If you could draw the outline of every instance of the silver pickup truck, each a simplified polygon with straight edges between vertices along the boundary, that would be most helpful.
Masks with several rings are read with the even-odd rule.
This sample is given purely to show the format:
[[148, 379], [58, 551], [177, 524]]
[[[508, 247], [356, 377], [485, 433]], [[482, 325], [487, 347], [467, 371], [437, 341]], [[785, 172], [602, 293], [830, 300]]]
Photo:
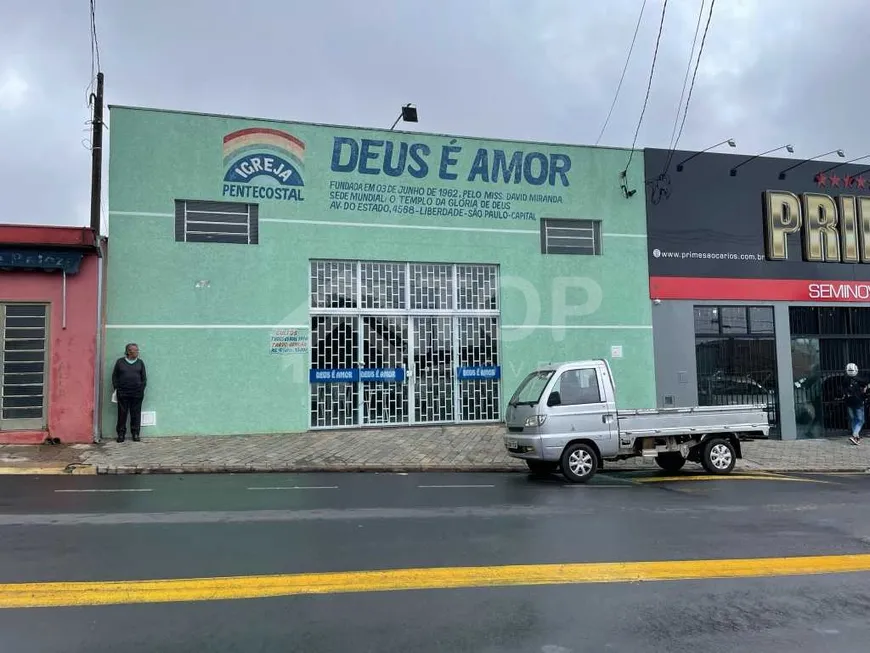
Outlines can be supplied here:
[[669, 472], [677, 472], [688, 461], [699, 462], [710, 474], [729, 474], [741, 456], [740, 435], [768, 436], [770, 428], [768, 409], [762, 405], [742, 405], [656, 409], [616, 410], [616, 387], [610, 367], [606, 359], [571, 362], [541, 367], [532, 372], [523, 380], [508, 404], [504, 442], [510, 456], [525, 460], [532, 473], [550, 473], [559, 469], [570, 482], [581, 483], [589, 481], [605, 460], [620, 460], [638, 456], [653, 457], [661, 468]]

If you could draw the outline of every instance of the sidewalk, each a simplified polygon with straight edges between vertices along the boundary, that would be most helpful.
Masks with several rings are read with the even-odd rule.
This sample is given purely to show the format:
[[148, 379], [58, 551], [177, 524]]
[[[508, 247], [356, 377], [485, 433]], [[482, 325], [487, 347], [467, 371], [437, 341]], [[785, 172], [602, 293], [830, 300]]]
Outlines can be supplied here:
[[[113, 441], [90, 445], [25, 446], [0, 445], [0, 473], [73, 474], [214, 473], [345, 471], [409, 472], [414, 471], [526, 471], [525, 463], [507, 457], [502, 444], [502, 429], [497, 426], [453, 426], [449, 427], [404, 428], [326, 431], [280, 435], [164, 437], [120, 444]], [[795, 442], [759, 441], [742, 443], [744, 458], [737, 463], [737, 471], [814, 472], [870, 472], [870, 441], [856, 448], [844, 438], [828, 440], [804, 440]], [[653, 460], [634, 459], [604, 465], [609, 470], [659, 469]], [[686, 470], [700, 467], [689, 462]]]

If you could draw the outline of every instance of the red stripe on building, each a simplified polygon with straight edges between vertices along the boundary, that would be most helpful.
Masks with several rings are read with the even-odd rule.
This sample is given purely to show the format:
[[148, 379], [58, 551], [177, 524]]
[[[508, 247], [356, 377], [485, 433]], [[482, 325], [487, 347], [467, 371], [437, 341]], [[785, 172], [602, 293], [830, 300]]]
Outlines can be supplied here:
[[681, 277], [650, 277], [650, 299], [738, 300], [753, 301], [763, 300], [831, 302], [870, 302], [870, 281], [795, 280]]
[[266, 134], [276, 136], [294, 144], [304, 150], [305, 146], [304, 142], [292, 135], [282, 131], [268, 128], [246, 128], [226, 135], [223, 139], [224, 144], [241, 137], [257, 134]]

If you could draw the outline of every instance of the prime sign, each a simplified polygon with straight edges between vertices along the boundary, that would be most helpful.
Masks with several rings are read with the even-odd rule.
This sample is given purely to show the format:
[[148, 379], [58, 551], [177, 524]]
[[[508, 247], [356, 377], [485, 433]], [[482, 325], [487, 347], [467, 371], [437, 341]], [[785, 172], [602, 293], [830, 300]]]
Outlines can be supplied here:
[[764, 191], [763, 199], [766, 259], [773, 261], [788, 260], [788, 237], [800, 232], [803, 260], [813, 262], [870, 263], [870, 196], [841, 195], [836, 198], [820, 193], [804, 193], [799, 196], [790, 191]]

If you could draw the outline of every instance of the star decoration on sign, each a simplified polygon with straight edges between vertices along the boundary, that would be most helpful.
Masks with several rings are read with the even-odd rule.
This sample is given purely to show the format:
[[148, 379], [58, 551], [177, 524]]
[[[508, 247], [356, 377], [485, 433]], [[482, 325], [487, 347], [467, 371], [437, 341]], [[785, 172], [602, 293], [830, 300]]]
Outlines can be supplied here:
[[840, 177], [835, 174], [828, 175], [824, 172], [819, 172], [813, 176], [813, 180], [819, 188], [830, 187], [834, 187], [846, 189], [855, 188], [862, 190], [870, 188], [870, 179], [866, 178], [862, 175], [857, 176], [847, 175]]

